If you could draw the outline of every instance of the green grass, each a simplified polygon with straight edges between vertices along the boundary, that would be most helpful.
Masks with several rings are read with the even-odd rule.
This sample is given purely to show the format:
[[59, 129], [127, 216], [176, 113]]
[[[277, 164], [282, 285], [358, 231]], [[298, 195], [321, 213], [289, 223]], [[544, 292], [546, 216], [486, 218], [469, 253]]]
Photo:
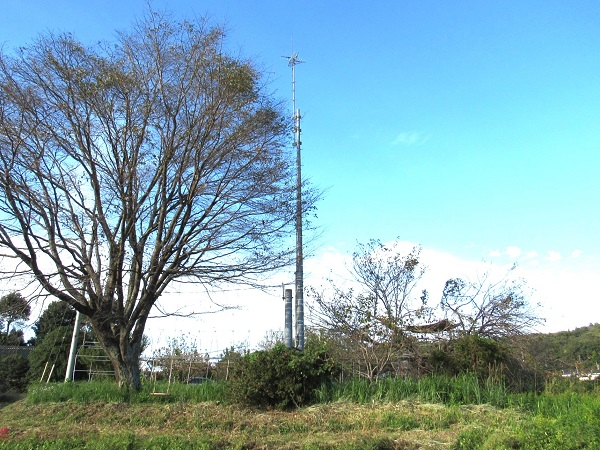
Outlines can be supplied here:
[[395, 402], [407, 399], [413, 399], [430, 403], [441, 403], [449, 405], [472, 404], [492, 404], [498, 406], [504, 406], [508, 401], [510, 394], [502, 384], [487, 381], [483, 382], [470, 375], [463, 375], [455, 377], [448, 377], [432, 375], [417, 380], [413, 379], [389, 378], [371, 382], [364, 379], [356, 379], [341, 383], [335, 383], [329, 386], [325, 386], [320, 389], [317, 396], [319, 402], [329, 402], [342, 400], [351, 401], [363, 404], [375, 402]]
[[[119, 388], [115, 382], [107, 380], [101, 381], [66, 383], [37, 383], [29, 386], [27, 397], [28, 403], [39, 403], [73, 401], [79, 403], [101, 402], [112, 403], [116, 402], [137, 403], [160, 403], [222, 401], [226, 401], [227, 396], [225, 383], [208, 382], [197, 384], [188, 384], [174, 383], [170, 385], [166, 382], [143, 384], [141, 392], [130, 391], [124, 388]], [[155, 396], [154, 393], [169, 394], [164, 396]]]
[[600, 448], [600, 397], [595, 392], [562, 392], [558, 394], [546, 392], [541, 394], [512, 394], [508, 396], [506, 409], [521, 412], [521, 419], [511, 421], [506, 428], [500, 430], [475, 427], [460, 433], [455, 449], [516, 448], [526, 450], [545, 450], [596, 449]]
[[[395, 402], [410, 399], [428, 403], [440, 403], [449, 405], [480, 404], [491, 404], [497, 406], [506, 406], [510, 401], [511, 395], [501, 384], [481, 381], [470, 375], [454, 377], [431, 376], [415, 379], [390, 378], [372, 382], [363, 379], [359, 379], [322, 386], [317, 393], [317, 403], [327, 403], [341, 401], [347, 401], [365, 404], [384, 402]], [[95, 381], [91, 382], [61, 383], [39, 383], [29, 386], [27, 401], [31, 403], [38, 403], [71, 401], [80, 403], [99, 402], [158, 403], [191, 402], [227, 402], [227, 384], [222, 382], [208, 382], [192, 385], [177, 383], [169, 384], [165, 382], [143, 384], [142, 390], [138, 392], [120, 388], [112, 381]], [[168, 396], [153, 396], [152, 393], [168, 393]]]
[[[38, 384], [31, 386], [27, 398], [3, 409], [0, 415], [0, 430], [7, 429], [5, 438], [0, 437], [0, 449], [157, 448], [235, 449], [270, 448], [295, 449], [350, 448], [406, 449], [419, 448], [467, 450], [484, 449], [600, 449], [600, 396], [597, 389], [579, 387], [571, 391], [554, 387], [543, 393], [514, 394], [498, 385], [467, 376], [453, 378], [426, 377], [419, 380], [387, 379], [371, 383], [364, 380], [356, 380], [321, 388], [319, 392], [319, 404], [292, 411], [256, 410], [240, 407], [227, 401], [227, 389], [225, 383], [206, 383], [198, 385], [145, 385], [141, 393], [129, 393], [110, 382]], [[165, 391], [169, 388], [169, 397], [152, 397], [152, 390]]]

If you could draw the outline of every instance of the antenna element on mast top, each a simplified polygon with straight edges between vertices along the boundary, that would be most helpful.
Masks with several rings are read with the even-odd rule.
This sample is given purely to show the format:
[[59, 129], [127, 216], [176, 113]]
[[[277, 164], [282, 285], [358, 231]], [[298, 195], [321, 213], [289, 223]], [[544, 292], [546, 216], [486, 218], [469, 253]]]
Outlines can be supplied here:
[[289, 56], [281, 56], [288, 60], [288, 66], [292, 68], [292, 103], [293, 117], [295, 118], [297, 114], [300, 114], [296, 110], [295, 86], [295, 65], [306, 62], [299, 58], [299, 54], [296, 52]]

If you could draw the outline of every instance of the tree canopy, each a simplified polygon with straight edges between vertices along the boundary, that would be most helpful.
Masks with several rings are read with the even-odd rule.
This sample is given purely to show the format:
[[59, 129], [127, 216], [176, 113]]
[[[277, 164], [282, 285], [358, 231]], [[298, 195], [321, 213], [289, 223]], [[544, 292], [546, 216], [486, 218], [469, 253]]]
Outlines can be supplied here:
[[[0, 53], [0, 249], [16, 260], [23, 276], [31, 273], [44, 292], [63, 301], [89, 318], [97, 337], [111, 358], [119, 382], [140, 389], [139, 363], [144, 328], [153, 305], [173, 282], [197, 282], [205, 286], [223, 282], [252, 283], [267, 271], [289, 265], [294, 251], [288, 240], [293, 231], [295, 198], [294, 161], [290, 144], [290, 121], [265, 87], [262, 75], [253, 62], [225, 53], [223, 30], [204, 21], [174, 22], [164, 14], [151, 11], [128, 32], [121, 32], [115, 43], [87, 46], [67, 34], [47, 34], [11, 55]], [[304, 207], [309, 208], [317, 196], [306, 190]]]
[[36, 344], [42, 341], [48, 333], [57, 328], [62, 327], [70, 327], [72, 328], [75, 323], [75, 310], [67, 303], [59, 301], [52, 301], [42, 313], [33, 326], [33, 329], [35, 333], [35, 339], [33, 342]]
[[510, 276], [514, 266], [501, 280], [493, 280], [489, 273], [475, 281], [470, 281], [459, 278], [450, 279], [446, 283], [443, 290], [440, 306], [454, 324], [459, 332], [466, 335], [477, 335], [483, 337], [497, 339], [505, 337], [511, 337], [530, 332], [544, 320], [537, 315], [535, 306], [529, 303], [525, 281]]
[[418, 285], [425, 270], [419, 262], [420, 250], [417, 246], [405, 254], [397, 246], [384, 244], [376, 240], [371, 240], [367, 244], [359, 245], [353, 255], [353, 262], [350, 271], [353, 287], [341, 287], [330, 280], [330, 289], [322, 290], [310, 289], [314, 310], [313, 322], [321, 329], [333, 336], [353, 361], [361, 364], [361, 375], [371, 379], [390, 373], [400, 374], [402, 370], [402, 357], [414, 343], [414, 338], [406, 333], [410, 327], [427, 322], [431, 315], [431, 308], [427, 306], [428, 296], [426, 291], [417, 292]]
[[[5, 338], [9, 338], [11, 335], [11, 331], [16, 332], [12, 334], [15, 335], [18, 330], [11, 330], [11, 325], [19, 324], [29, 318], [31, 311], [29, 303], [19, 292], [12, 292], [0, 298], [0, 325], [2, 325], [2, 329], [0, 332]], [[22, 334], [18, 338], [22, 338]]]

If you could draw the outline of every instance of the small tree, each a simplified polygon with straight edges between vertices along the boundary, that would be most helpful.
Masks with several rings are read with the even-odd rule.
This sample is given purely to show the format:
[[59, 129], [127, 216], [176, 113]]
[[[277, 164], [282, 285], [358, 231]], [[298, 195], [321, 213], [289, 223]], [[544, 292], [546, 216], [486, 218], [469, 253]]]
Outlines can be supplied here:
[[11, 329], [9, 333], [5, 334], [4, 332], [0, 332], [0, 345], [11, 346], [21, 346], [26, 344], [24, 338], [24, 334], [22, 330]]
[[29, 319], [30, 314], [31, 312], [29, 302], [19, 293], [13, 292], [0, 298], [0, 318], [5, 327], [3, 334], [7, 337], [10, 335], [11, 325], [17, 325]]
[[238, 364], [240, 364], [244, 356], [248, 354], [248, 349], [236, 349], [234, 345], [226, 349], [215, 364], [214, 367], [214, 379], [229, 381], [230, 375]]
[[155, 376], [163, 377], [170, 372], [172, 380], [187, 383], [192, 378], [200, 376], [207, 377], [212, 376], [212, 368], [210, 359], [208, 355], [199, 351], [196, 342], [188, 336], [182, 336], [170, 339], [167, 346], [154, 351], [151, 360], [151, 371], [160, 370], [160, 375], [154, 373]]
[[442, 296], [441, 307], [449, 316], [449, 320], [456, 326], [456, 330], [461, 334], [472, 335], [496, 339], [520, 335], [532, 330], [535, 326], [543, 322], [529, 303], [524, 281], [510, 276], [514, 266], [509, 273], [499, 281], [493, 282], [488, 272], [476, 282], [471, 282], [458, 278], [448, 280], [445, 285]]
[[445, 343], [440, 349], [433, 351], [430, 357], [430, 362], [434, 371], [443, 372], [452, 375], [463, 373], [471, 373], [476, 375], [483, 380], [497, 375], [500, 370], [500, 366], [508, 361], [508, 353], [506, 349], [497, 342], [491, 339], [482, 337], [475, 335], [464, 335]]
[[345, 358], [359, 367], [360, 373], [370, 379], [375, 378], [388, 371], [399, 373], [402, 369], [405, 353], [414, 350], [414, 337], [407, 333], [408, 328], [429, 318], [432, 312], [427, 305], [427, 291], [422, 291], [420, 297], [415, 294], [416, 287], [424, 272], [419, 263], [419, 248], [415, 247], [405, 255], [394, 245], [385, 245], [378, 241], [373, 240], [365, 245], [360, 245], [353, 255], [353, 264], [350, 272], [356, 287], [342, 288], [330, 280], [330, 292], [320, 292], [312, 288], [309, 293], [314, 302], [316, 324], [338, 343], [337, 348], [347, 348]]

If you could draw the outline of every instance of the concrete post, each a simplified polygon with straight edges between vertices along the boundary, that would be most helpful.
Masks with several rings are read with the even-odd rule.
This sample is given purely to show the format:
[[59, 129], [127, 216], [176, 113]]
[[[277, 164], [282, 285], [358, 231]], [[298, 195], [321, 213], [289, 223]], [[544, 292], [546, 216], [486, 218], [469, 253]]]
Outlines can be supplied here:
[[285, 344], [287, 348], [293, 348], [293, 341], [292, 318], [292, 289], [285, 289], [285, 317], [284, 338]]

